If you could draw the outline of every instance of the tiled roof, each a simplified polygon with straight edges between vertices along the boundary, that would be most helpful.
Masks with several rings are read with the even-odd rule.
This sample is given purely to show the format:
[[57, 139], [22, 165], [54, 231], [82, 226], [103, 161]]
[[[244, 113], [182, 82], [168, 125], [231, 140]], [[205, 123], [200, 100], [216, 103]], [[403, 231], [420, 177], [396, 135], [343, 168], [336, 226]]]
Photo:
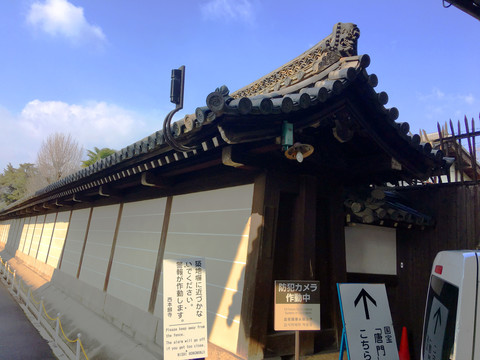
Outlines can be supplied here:
[[[438, 172], [445, 165], [439, 152], [434, 152], [425, 144], [421, 144], [419, 135], [408, 136], [408, 122], [396, 123], [399, 113], [395, 107], [387, 108], [388, 96], [385, 92], [375, 92], [378, 81], [376, 75], [366, 73], [371, 60], [368, 55], [357, 55], [356, 49], [359, 30], [355, 25], [338, 23], [334, 27], [333, 33], [309, 50], [287, 64], [253, 83], [231, 94], [225, 86], [220, 87], [206, 97], [206, 106], [198, 107], [195, 112], [172, 124], [174, 139], [181, 144], [193, 147], [193, 151], [176, 151], [166, 143], [161, 130], [122, 149], [114, 154], [39, 190], [36, 194], [11, 205], [4, 211], [34, 202], [38, 199], [39, 203], [51, 201], [96, 187], [106, 185], [130, 176], [194, 157], [213, 148], [244, 142], [251, 142], [261, 139], [278, 137], [278, 127], [268, 127], [272, 121], [297, 118], [313, 112], [320, 113], [334, 102], [344, 97], [359, 101], [377, 118], [375, 123], [360, 123], [350, 124], [353, 120], [329, 119], [334, 123], [333, 132], [339, 141], [347, 141], [349, 129], [344, 128], [345, 121], [355, 128], [362, 127], [371, 132], [380, 130], [389, 134], [388, 139], [375, 139], [385, 150], [395, 152], [395, 147], [408, 147], [409, 156], [418, 156], [430, 159], [428, 165], [429, 171]], [[248, 127], [243, 136], [235, 136], [236, 129]], [[406, 167], [414, 172], [419, 170], [407, 162]], [[396, 160], [401, 161], [402, 154], [391, 154]]]

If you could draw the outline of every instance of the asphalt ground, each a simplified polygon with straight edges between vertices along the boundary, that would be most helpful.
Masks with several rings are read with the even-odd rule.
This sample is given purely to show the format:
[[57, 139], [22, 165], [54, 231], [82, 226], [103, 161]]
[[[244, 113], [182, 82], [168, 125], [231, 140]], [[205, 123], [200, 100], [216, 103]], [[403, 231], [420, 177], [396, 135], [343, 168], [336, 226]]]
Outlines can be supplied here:
[[19, 305], [6, 288], [4, 284], [0, 280], [0, 360], [56, 360], [57, 358], [53, 353], [47, 341], [41, 336], [37, 330], [28, 319]]

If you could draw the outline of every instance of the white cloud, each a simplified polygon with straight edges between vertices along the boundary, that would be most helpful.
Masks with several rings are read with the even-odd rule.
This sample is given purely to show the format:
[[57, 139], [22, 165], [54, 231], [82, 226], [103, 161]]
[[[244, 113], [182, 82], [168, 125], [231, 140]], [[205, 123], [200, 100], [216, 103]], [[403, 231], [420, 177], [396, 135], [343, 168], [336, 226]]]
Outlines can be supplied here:
[[424, 94], [418, 93], [417, 97], [419, 104], [423, 109], [424, 113], [423, 117], [428, 120], [437, 121], [442, 123], [451, 119], [455, 121], [460, 119], [462, 122], [465, 115], [469, 119], [473, 118], [478, 118], [478, 112], [480, 108], [480, 102], [474, 94], [470, 93], [466, 94], [443, 91], [437, 88], [432, 88], [431, 93]]
[[20, 114], [15, 116], [0, 106], [0, 146], [0, 172], [10, 161], [14, 166], [26, 162], [35, 162], [37, 152], [43, 140], [51, 133], [58, 132], [69, 134], [82, 146], [86, 149], [107, 147], [119, 150], [137, 141], [155, 131], [148, 130], [145, 122], [140, 116], [113, 104], [102, 102], [91, 102], [83, 105], [69, 104], [59, 101], [47, 101], [33, 100], [24, 107]]
[[474, 104], [475, 100], [475, 98], [472, 94], [468, 94], [468, 95], [462, 97], [463, 101], [470, 105]]
[[230, 21], [233, 20], [239, 20], [244, 21], [248, 23], [252, 23], [254, 19], [254, 13], [252, 3], [248, 0], [210, 0], [201, 5], [201, 9], [203, 17], [208, 20], [213, 19], [221, 19]]
[[100, 27], [90, 24], [85, 18], [83, 8], [77, 7], [66, 0], [47, 0], [43, 2], [37, 1], [31, 5], [27, 18], [27, 23], [36, 28], [52, 36], [59, 36], [64, 37], [73, 43], [76, 44], [93, 40], [104, 42], [106, 39], [105, 35]]

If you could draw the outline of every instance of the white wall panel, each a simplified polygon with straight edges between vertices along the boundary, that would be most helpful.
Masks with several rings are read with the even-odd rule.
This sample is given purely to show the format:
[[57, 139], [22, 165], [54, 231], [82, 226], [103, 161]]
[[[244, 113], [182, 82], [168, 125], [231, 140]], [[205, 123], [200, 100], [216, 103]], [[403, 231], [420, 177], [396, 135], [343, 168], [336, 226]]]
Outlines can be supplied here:
[[36, 258], [36, 257], [40, 243], [41, 235], [42, 235], [45, 218], [47, 216], [43, 215], [39, 215], [41, 216], [37, 216], [37, 218], [33, 233], [32, 238], [30, 249], [28, 253], [26, 251], [25, 253], [30, 256], [34, 258]]
[[4, 244], [6, 244], [11, 227], [12, 221], [13, 220], [8, 220], [6, 221], [2, 221], [0, 225], [0, 242]]
[[14, 227], [13, 231], [10, 232], [9, 237], [7, 241], [8, 248], [10, 252], [14, 254], [15, 252], [18, 248], [22, 232], [23, 226], [25, 222], [26, 218], [22, 218], [20, 219], [15, 219], [14, 222]]
[[143, 310], [148, 309], [155, 268], [163, 223], [166, 199], [162, 198], [124, 204], [110, 278], [107, 292], [118, 298]]
[[37, 256], [37, 260], [46, 263], [47, 255], [49, 249], [52, 236], [54, 228], [55, 222], [56, 213], [51, 213], [46, 216], [41, 237], [41, 240], [38, 249]]
[[71, 275], [76, 277], [80, 258], [84, 242], [85, 236], [90, 210], [90, 208], [73, 211], [70, 223], [67, 237], [65, 241], [65, 248], [61, 266], [61, 270]]
[[54, 226], [50, 247], [48, 253], [47, 264], [57, 269], [58, 264], [63, 248], [69, 225], [70, 212], [59, 212]]
[[[202, 257], [206, 258], [207, 304], [207, 318], [210, 341], [235, 353], [238, 339], [242, 295], [244, 282], [244, 275], [247, 253], [253, 193], [253, 185], [241, 186], [178, 196], [173, 197], [172, 207], [166, 245], [165, 258], [174, 259], [193, 257]], [[162, 317], [162, 288], [160, 285], [155, 310], [155, 314]]]
[[377, 274], [396, 275], [397, 271], [396, 238], [396, 229], [377, 226], [365, 225], [347, 226], [345, 230], [346, 262], [347, 272]]
[[117, 219], [118, 217], [119, 205], [112, 205], [108, 206], [96, 207], [93, 210], [90, 228], [88, 235], [83, 261], [79, 278], [89, 284], [99, 289], [103, 290], [104, 286], [106, 272], [110, 256]]
[[30, 218], [26, 219], [22, 227], [21, 237], [18, 251], [19, 250], [24, 253], [25, 253], [25, 248], [27, 248], [27, 252], [29, 249], [29, 247], [26, 247], [26, 243], [30, 243], [31, 241], [32, 231], [30, 230], [33, 226], [34, 228], [35, 221], [35, 217], [28, 217]]

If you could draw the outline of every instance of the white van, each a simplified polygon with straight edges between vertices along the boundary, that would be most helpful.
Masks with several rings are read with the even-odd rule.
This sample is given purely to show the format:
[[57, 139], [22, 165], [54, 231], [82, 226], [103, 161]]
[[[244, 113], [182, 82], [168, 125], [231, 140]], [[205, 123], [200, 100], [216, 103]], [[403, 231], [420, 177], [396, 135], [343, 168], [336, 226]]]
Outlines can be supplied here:
[[445, 360], [449, 359], [462, 360], [480, 360], [480, 330], [476, 332], [476, 324], [480, 324], [479, 317], [480, 313], [478, 309], [479, 291], [479, 261], [480, 251], [444, 251], [438, 253], [433, 263], [425, 311], [421, 356], [421, 360]]

